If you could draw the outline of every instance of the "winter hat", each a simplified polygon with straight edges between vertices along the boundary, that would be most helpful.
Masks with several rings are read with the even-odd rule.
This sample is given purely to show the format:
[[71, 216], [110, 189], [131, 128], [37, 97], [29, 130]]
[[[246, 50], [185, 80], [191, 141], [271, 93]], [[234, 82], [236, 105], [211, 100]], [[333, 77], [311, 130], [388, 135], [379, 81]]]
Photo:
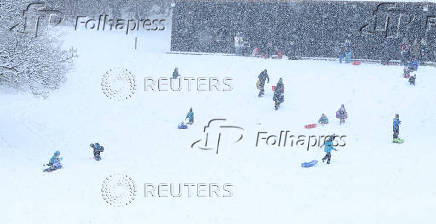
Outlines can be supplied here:
[[55, 151], [54, 156], [59, 156], [60, 155], [60, 151]]

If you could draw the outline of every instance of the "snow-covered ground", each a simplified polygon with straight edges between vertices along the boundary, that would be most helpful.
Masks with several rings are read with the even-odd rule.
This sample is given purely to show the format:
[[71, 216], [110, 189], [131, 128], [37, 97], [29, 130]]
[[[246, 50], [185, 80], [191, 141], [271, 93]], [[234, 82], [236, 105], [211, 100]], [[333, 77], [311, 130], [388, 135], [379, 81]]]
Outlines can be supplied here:
[[[417, 73], [417, 85], [413, 88], [401, 77], [402, 67], [365, 64], [358, 66], [326, 61], [295, 61], [209, 55], [181, 55], [169, 54], [170, 32], [142, 33], [138, 38], [138, 50], [134, 49], [134, 36], [113, 32], [78, 31], [65, 34], [65, 46], [77, 47], [79, 57], [64, 87], [54, 93], [46, 100], [1, 89], [0, 100], [0, 174], [1, 180], [0, 223], [292, 223], [435, 223], [436, 194], [435, 163], [436, 151], [433, 144], [436, 102], [436, 68], [422, 66]], [[277, 136], [281, 130], [290, 130], [294, 135], [347, 134], [346, 146], [333, 153], [332, 165], [321, 164], [309, 169], [300, 168], [300, 163], [324, 157], [323, 149], [314, 147], [307, 151], [302, 147], [255, 146], [258, 131], [264, 131]], [[232, 77], [233, 91], [192, 92], [144, 92], [143, 77], [170, 76], [175, 65], [183, 76]], [[144, 183], [233, 183], [233, 197], [209, 198], [188, 197], [174, 198], [144, 198]], [[229, 124], [244, 127], [243, 140], [234, 144], [224, 142], [219, 154], [190, 147], [193, 142], [204, 137], [203, 127], [212, 118], [227, 118]], [[100, 84], [103, 73], [114, 67], [122, 67], [130, 70], [137, 78], [138, 90], [132, 99], [119, 102], [110, 100], [102, 93]], [[133, 204], [123, 207], [112, 207], [103, 200], [100, 192], [103, 180], [108, 176], [116, 173], [129, 175], [135, 180], [138, 192]], [[276, 83], [281, 76], [285, 81], [285, 102], [277, 112], [273, 110], [271, 85]], [[42, 173], [42, 164], [46, 163], [55, 150], [61, 150], [64, 169], [49, 173]], [[264, 68], [268, 69], [271, 79], [264, 98], [257, 98], [256, 77]], [[406, 140], [402, 145], [392, 144], [392, 118], [398, 112], [402, 121], [400, 136]], [[195, 111], [195, 124], [187, 130], [176, 129], [191, 106]], [[93, 161], [89, 144], [98, 141], [104, 145], [103, 161]], [[328, 126], [307, 130], [304, 125], [315, 122], [325, 112], [331, 122]], [[340, 126], [334, 112], [344, 103], [350, 117], [344, 125]]]

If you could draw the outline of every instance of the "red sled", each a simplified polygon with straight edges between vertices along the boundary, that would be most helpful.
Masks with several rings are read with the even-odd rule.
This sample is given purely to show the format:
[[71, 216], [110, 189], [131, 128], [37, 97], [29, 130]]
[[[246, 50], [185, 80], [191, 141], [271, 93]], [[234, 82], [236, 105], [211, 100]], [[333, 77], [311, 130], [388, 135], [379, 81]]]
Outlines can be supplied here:
[[360, 65], [361, 63], [361, 61], [358, 61], [356, 60], [351, 63], [354, 65]]
[[[276, 86], [272, 86], [272, 91], [275, 91]], [[284, 91], [284, 87], [282, 91], [283, 93]]]
[[303, 126], [307, 129], [310, 129], [318, 127], [317, 126], [317, 124], [310, 124]]
[[404, 74], [404, 76], [403, 77], [408, 79], [409, 77], [410, 79], [410, 74]]

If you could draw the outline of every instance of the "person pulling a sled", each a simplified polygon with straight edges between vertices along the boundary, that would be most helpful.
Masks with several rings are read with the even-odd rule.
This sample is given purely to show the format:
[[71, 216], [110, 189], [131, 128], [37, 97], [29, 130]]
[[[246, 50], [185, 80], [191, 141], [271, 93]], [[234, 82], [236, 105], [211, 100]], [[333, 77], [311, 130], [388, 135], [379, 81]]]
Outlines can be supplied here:
[[394, 119], [393, 120], [393, 142], [396, 143], [400, 143], [401, 141], [401, 139], [399, 137], [399, 126], [401, 123], [401, 121], [399, 119], [399, 114], [396, 114]]
[[49, 172], [62, 168], [62, 163], [61, 165], [62, 157], [60, 157], [60, 151], [56, 151], [50, 159], [48, 165], [47, 163], [48, 168], [43, 171], [45, 172]]
[[90, 144], [90, 146], [93, 150], [94, 158], [96, 161], [100, 161], [101, 159], [100, 153], [104, 151], [104, 147], [99, 144], [100, 143], [96, 143], [94, 144]]
[[323, 113], [321, 117], [318, 122], [319, 124], [324, 125], [328, 124], [329, 122], [327, 116]]
[[194, 113], [192, 109], [191, 107], [185, 119], [189, 119], [188, 120], [187, 124], [192, 125], [194, 122]]
[[265, 81], [267, 80], [268, 84], [269, 82], [269, 77], [266, 69], [262, 71], [258, 76], [258, 80], [256, 84], [258, 85], [256, 85], [259, 90], [259, 95], [257, 96], [262, 97], [264, 94], [264, 89]]
[[330, 164], [331, 156], [331, 151], [333, 150], [337, 151], [333, 146], [333, 141], [335, 137], [335, 135], [332, 135], [325, 141], [324, 146], [324, 150], [326, 153], [327, 154], [323, 157], [322, 162], [326, 162], [324, 161], [327, 160], [327, 164]]
[[275, 88], [274, 93], [273, 99], [275, 103], [275, 110], [279, 110], [278, 109], [280, 105], [280, 104], [284, 102], [284, 85], [282, 79], [283, 78], [280, 78]]
[[336, 113], [336, 118], [340, 119], [340, 124], [341, 124], [345, 123], [345, 119], [347, 119], [347, 113], [345, 109], [344, 104], [342, 104], [340, 108]]
[[410, 76], [409, 81], [408, 79], [410, 85], [414, 85], [415, 87], [416, 75], [415, 73], [413, 76]]

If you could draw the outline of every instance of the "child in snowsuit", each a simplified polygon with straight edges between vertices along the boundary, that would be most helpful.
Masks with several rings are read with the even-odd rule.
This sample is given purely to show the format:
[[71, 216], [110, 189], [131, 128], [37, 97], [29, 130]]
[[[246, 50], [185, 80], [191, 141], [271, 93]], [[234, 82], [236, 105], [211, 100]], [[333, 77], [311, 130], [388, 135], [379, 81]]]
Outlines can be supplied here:
[[173, 72], [172, 77], [173, 79], [177, 79], [180, 75], [179, 76], [178, 68], [176, 67]]
[[187, 124], [192, 125], [194, 121], [194, 114], [192, 109], [191, 107], [185, 119], [189, 119], [188, 120]]
[[416, 74], [412, 76], [410, 76], [409, 80], [408, 80], [410, 85], [414, 85], [415, 87]]
[[284, 85], [282, 79], [283, 78], [280, 78], [275, 88], [274, 93], [273, 99], [275, 103], [275, 110], [277, 110], [279, 108], [280, 104], [284, 102]]
[[99, 144], [100, 143], [96, 143], [94, 144], [90, 144], [90, 146], [93, 150], [94, 158], [96, 161], [100, 161], [101, 159], [100, 153], [104, 151], [104, 147]]
[[399, 115], [397, 114], [396, 114], [394, 119], [393, 122], [393, 141], [395, 141], [399, 140], [399, 126], [401, 122], [399, 119]]
[[336, 112], [336, 118], [340, 119], [340, 124], [341, 124], [345, 123], [345, 119], [347, 119], [347, 113], [344, 107], [344, 104], [342, 104], [340, 109]]
[[50, 159], [48, 164], [46, 164], [50, 167], [46, 169], [45, 168], [44, 172], [49, 172], [62, 168], [62, 166], [61, 162], [62, 158], [60, 156], [60, 151], [56, 151]]
[[264, 89], [265, 81], [267, 80], [268, 84], [269, 82], [269, 77], [266, 69], [262, 71], [258, 76], [257, 87], [260, 91], [258, 95], [260, 97], [262, 97], [264, 94]]
[[323, 113], [321, 117], [318, 122], [320, 124], [325, 125], [329, 123], [327, 116]]
[[323, 163], [326, 159], [327, 160], [327, 164], [330, 164], [331, 156], [331, 151], [333, 150], [337, 151], [333, 146], [333, 141], [335, 137], [334, 135], [332, 136], [330, 136], [329, 139], [326, 140], [324, 144], [324, 150], [326, 153], [327, 154], [323, 157], [322, 161]]

